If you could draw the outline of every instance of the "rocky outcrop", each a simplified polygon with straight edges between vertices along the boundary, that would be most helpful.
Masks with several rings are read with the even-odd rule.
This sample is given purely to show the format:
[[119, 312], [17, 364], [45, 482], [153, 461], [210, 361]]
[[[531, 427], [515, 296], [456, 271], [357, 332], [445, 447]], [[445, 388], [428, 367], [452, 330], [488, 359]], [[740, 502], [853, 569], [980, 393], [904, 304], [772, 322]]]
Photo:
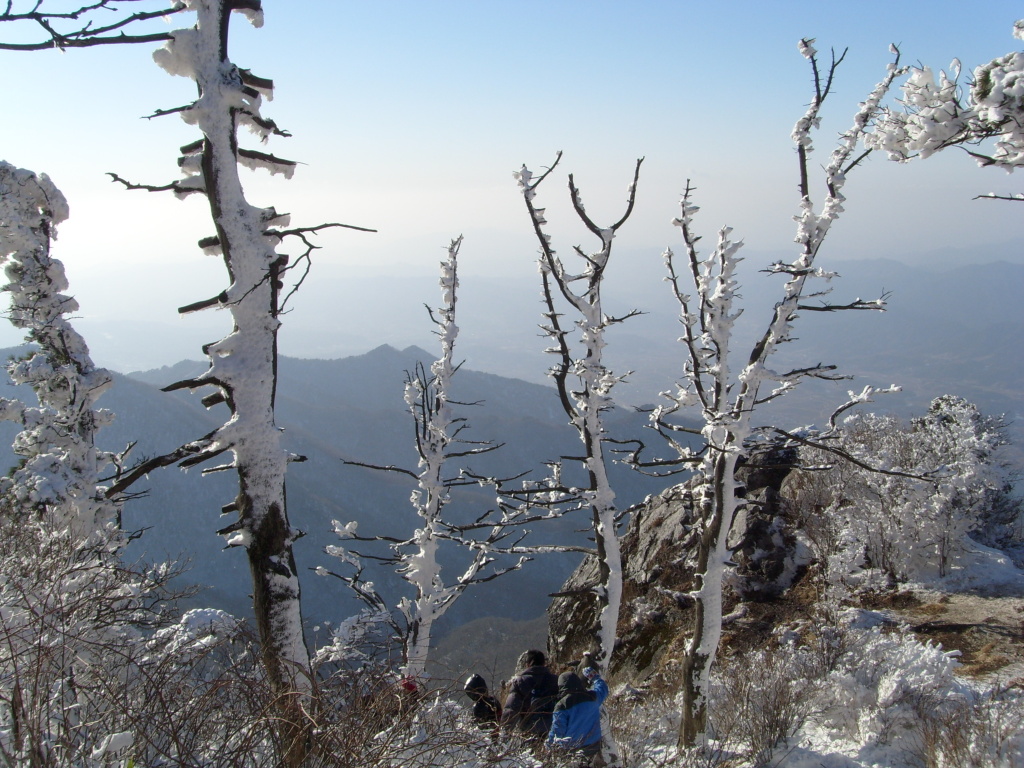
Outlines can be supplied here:
[[[630, 509], [628, 528], [622, 542], [624, 574], [623, 606], [618, 629], [619, 640], [613, 660], [612, 680], [639, 684], [660, 670], [667, 661], [678, 657], [690, 627], [692, 603], [689, 593], [694, 587], [693, 538], [694, 508], [689, 486], [681, 483]], [[801, 570], [800, 550], [779, 491], [796, 457], [791, 451], [774, 451], [753, 459], [738, 470], [739, 493], [747, 502], [737, 518], [730, 541], [736, 566], [727, 586], [727, 610], [731, 610], [738, 602], [753, 603], [774, 599], [795, 581]], [[569, 661], [595, 646], [588, 629], [594, 625], [596, 602], [588, 591], [597, 579], [596, 562], [588, 557], [568, 580], [549, 608], [549, 651], [554, 659]]]

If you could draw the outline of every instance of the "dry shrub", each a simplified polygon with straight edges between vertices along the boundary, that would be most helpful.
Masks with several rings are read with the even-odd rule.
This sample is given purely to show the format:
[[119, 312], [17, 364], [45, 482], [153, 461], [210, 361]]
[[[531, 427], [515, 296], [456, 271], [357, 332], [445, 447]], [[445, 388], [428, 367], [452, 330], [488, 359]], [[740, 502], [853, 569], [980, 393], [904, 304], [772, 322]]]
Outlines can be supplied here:
[[729, 764], [729, 756], [714, 742], [708, 748], [680, 751], [675, 746], [678, 734], [681, 705], [676, 687], [663, 684], [656, 684], [644, 690], [631, 690], [625, 695], [612, 698], [605, 704], [624, 765], [648, 768], [715, 768]]
[[939, 703], [924, 697], [918, 702], [914, 744], [910, 752], [925, 768], [1024, 768], [1024, 699], [1020, 692], [1005, 686], [971, 698]]
[[723, 658], [715, 675], [710, 712], [715, 737], [721, 743], [739, 752], [759, 766], [770, 761], [777, 747], [801, 728], [813, 711], [817, 692], [820, 687], [821, 663], [807, 650], [788, 643], [771, 642], [764, 649], [739, 657]]
[[941, 603], [929, 603], [916, 608], [916, 613], [921, 615], [934, 617], [942, 615], [946, 613], [948, 609], [947, 604]]

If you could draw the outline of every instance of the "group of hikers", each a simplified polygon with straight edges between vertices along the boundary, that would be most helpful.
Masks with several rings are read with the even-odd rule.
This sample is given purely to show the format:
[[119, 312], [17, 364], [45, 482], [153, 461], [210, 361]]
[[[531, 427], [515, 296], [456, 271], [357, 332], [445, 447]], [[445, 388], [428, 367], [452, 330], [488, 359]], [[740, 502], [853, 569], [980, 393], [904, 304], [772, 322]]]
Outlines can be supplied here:
[[473, 703], [473, 717], [480, 727], [496, 736], [500, 734], [526, 739], [532, 747], [579, 758], [581, 765], [597, 765], [600, 760], [601, 740], [601, 706], [608, 694], [608, 687], [588, 653], [577, 666], [557, 676], [548, 669], [544, 652], [530, 649], [520, 656], [517, 673], [508, 684], [504, 702], [489, 693], [485, 680], [478, 673], [470, 676], [463, 689]]

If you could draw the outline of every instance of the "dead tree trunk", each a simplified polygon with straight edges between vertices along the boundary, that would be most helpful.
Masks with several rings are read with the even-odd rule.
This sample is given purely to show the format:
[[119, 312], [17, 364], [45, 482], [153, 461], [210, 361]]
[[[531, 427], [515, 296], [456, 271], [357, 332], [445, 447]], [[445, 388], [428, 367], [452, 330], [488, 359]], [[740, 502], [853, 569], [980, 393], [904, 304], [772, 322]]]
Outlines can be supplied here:
[[[230, 310], [234, 330], [223, 339], [205, 347], [211, 366], [201, 377], [173, 385], [169, 389], [215, 386], [217, 391], [203, 399], [206, 406], [226, 402], [232, 417], [195, 447], [199, 450], [182, 465], [196, 464], [231, 451], [233, 462], [206, 471], [235, 468], [239, 477], [239, 493], [224, 512], [237, 511], [238, 521], [220, 532], [228, 537], [228, 545], [245, 547], [251, 571], [253, 607], [263, 662], [277, 714], [279, 746], [285, 765], [299, 765], [305, 753], [308, 724], [304, 701], [311, 688], [309, 660], [302, 632], [299, 583], [292, 547], [298, 533], [289, 523], [286, 503], [285, 472], [289, 457], [281, 444], [274, 416], [278, 360], [277, 339], [283, 271], [289, 260], [275, 252], [276, 234], [268, 231], [277, 212], [252, 206], [245, 199], [238, 170], [240, 160], [277, 171], [290, 165], [268, 155], [240, 151], [237, 142], [237, 125], [242, 117], [259, 124], [259, 91], [273, 86], [235, 67], [227, 56], [230, 11], [241, 11], [252, 17], [261, 12], [259, 0], [194, 0], [189, 7], [198, 13], [195, 29], [178, 31], [156, 60], [173, 74], [190, 74], [197, 82], [199, 97], [187, 110], [188, 122], [194, 122], [203, 133], [198, 171], [216, 229], [215, 248], [219, 246], [232, 284], [214, 300], [183, 308], [182, 312], [214, 306]], [[189, 153], [187, 147], [183, 167], [188, 169]]]

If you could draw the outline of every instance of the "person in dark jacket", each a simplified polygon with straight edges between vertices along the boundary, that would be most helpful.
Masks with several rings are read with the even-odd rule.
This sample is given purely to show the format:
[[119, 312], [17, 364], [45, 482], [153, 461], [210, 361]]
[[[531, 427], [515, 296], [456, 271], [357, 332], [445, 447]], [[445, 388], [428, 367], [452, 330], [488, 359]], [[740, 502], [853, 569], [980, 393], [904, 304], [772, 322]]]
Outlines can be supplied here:
[[503, 709], [501, 719], [502, 730], [509, 732], [518, 732], [541, 743], [550, 729], [553, 708], [558, 696], [558, 678], [547, 669], [545, 654], [538, 650], [529, 650], [520, 657], [518, 667], [520, 671], [510, 682], [509, 690]]
[[554, 708], [552, 724], [546, 743], [551, 750], [577, 752], [588, 765], [600, 751], [602, 738], [601, 725], [601, 707], [608, 694], [608, 687], [594, 667], [588, 667], [582, 671], [587, 683], [574, 672], [566, 672], [558, 677], [559, 699]]
[[475, 721], [481, 729], [493, 733], [498, 730], [501, 711], [500, 704], [494, 696], [490, 695], [484, 678], [478, 674], [473, 674], [467, 680], [463, 690], [474, 704], [472, 712]]

